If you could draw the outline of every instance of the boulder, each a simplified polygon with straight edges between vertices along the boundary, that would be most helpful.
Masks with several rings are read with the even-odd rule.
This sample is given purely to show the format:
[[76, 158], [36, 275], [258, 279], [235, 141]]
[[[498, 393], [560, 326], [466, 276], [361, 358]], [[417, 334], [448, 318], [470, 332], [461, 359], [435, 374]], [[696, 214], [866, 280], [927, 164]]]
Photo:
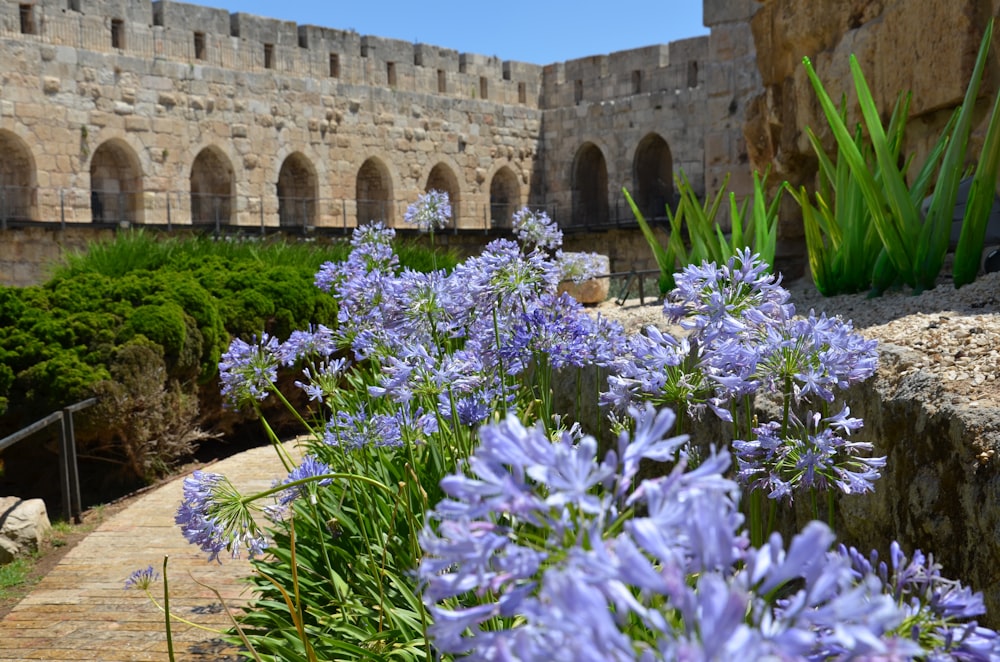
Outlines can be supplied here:
[[[592, 278], [578, 282], [569, 279], [558, 284], [558, 293], [565, 292], [582, 304], [588, 305], [599, 304], [608, 299], [610, 287], [610, 278], [607, 277], [610, 272], [610, 261], [608, 256], [595, 254], [592, 258], [597, 260], [599, 264], [597, 272], [604, 277]], [[589, 260], [591, 256], [585, 255], [582, 256]], [[573, 253], [566, 253], [567, 256], [573, 256]]]
[[51, 529], [45, 504], [42, 499], [31, 499], [25, 500], [15, 497], [2, 497], [0, 501], [0, 564], [8, 563], [17, 557], [25, 555], [37, 550]]

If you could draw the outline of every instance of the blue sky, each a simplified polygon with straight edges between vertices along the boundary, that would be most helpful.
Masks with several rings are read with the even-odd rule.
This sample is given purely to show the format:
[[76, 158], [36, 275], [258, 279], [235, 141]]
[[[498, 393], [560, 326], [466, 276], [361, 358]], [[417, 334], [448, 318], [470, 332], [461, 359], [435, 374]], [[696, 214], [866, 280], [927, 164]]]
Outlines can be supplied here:
[[352, 29], [363, 35], [372, 35], [430, 44], [467, 52], [543, 65], [565, 60], [672, 41], [708, 33], [702, 24], [702, 0], [579, 0], [571, 3], [558, 0], [504, 0], [500, 2], [448, 0], [434, 3], [392, 0], [355, 0], [348, 2], [333, 0], [198, 0], [192, 3], [332, 28]]

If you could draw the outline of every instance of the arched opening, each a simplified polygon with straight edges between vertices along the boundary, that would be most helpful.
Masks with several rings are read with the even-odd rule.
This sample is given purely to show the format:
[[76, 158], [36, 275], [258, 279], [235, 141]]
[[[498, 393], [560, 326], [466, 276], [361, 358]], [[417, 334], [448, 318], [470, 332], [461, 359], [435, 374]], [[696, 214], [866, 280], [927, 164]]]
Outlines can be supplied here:
[[599, 148], [592, 143], [586, 143], [578, 151], [574, 162], [572, 192], [572, 225], [588, 226], [605, 225], [609, 220], [608, 185], [607, 167], [604, 156]]
[[35, 165], [29, 149], [23, 140], [15, 134], [8, 131], [0, 131], [0, 220], [32, 220], [35, 216]]
[[512, 223], [512, 216], [519, 206], [521, 199], [517, 177], [509, 167], [504, 166], [495, 173], [490, 185], [490, 216], [492, 228], [510, 228]]
[[430, 172], [425, 188], [425, 192], [433, 190], [439, 190], [447, 193], [452, 211], [452, 218], [448, 227], [455, 227], [460, 209], [460, 196], [457, 178], [448, 166], [438, 163]]
[[306, 229], [315, 224], [317, 196], [317, 179], [311, 163], [300, 153], [296, 152], [288, 156], [282, 164], [277, 183], [277, 194], [279, 209], [279, 223], [281, 227]]
[[93, 154], [90, 167], [91, 185], [91, 208], [93, 222], [125, 222], [134, 223], [142, 221], [141, 214], [142, 177], [137, 157], [130, 147], [122, 141], [110, 140], [100, 145]]
[[371, 157], [364, 162], [358, 172], [356, 183], [357, 224], [361, 225], [380, 221], [390, 227], [394, 224], [392, 204], [392, 185], [388, 170], [381, 160]]
[[217, 226], [232, 222], [233, 198], [235, 180], [232, 166], [227, 156], [216, 147], [206, 147], [200, 151], [193, 163], [190, 176], [190, 203], [192, 224], [211, 224]]
[[636, 150], [633, 165], [633, 186], [634, 190], [630, 192], [637, 205], [647, 219], [667, 219], [666, 207], [674, 203], [673, 171], [672, 158], [669, 147], [665, 140], [656, 134], [649, 134], [641, 140]]

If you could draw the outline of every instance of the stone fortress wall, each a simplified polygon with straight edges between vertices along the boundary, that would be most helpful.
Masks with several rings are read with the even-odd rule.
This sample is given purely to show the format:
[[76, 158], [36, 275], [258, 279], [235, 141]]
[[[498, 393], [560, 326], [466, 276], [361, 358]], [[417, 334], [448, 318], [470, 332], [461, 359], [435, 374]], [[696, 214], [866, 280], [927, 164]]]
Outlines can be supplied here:
[[[99, 221], [154, 224], [217, 223], [242, 226], [349, 227], [377, 218], [398, 226], [406, 206], [431, 187], [450, 192], [458, 229], [487, 229], [508, 223], [511, 212], [524, 204], [546, 209], [563, 226], [597, 227], [632, 216], [619, 192], [625, 185], [650, 215], [663, 216], [663, 205], [673, 198], [673, 175], [682, 167], [698, 192], [706, 189], [706, 173], [742, 151], [739, 124], [713, 128], [706, 106], [717, 96], [727, 117], [734, 116], [732, 91], [709, 88], [732, 85], [733, 76], [717, 74], [731, 63], [712, 61], [712, 40], [704, 37], [540, 66], [447, 49], [164, 0], [3, 0], [0, 9], [0, 163], [0, 213], [4, 218], [85, 223]], [[718, 153], [706, 158], [708, 144]]]

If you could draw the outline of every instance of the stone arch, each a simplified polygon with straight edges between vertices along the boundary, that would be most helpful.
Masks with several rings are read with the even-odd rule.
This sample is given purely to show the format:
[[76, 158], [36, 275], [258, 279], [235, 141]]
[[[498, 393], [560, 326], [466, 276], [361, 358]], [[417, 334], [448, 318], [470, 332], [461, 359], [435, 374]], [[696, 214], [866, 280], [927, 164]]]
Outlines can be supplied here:
[[36, 172], [34, 159], [26, 142], [12, 131], [0, 130], [0, 220], [34, 220], [36, 215]]
[[316, 224], [318, 180], [315, 169], [311, 161], [300, 152], [293, 152], [285, 158], [280, 169], [276, 185], [278, 203], [279, 227], [295, 227], [305, 229]]
[[389, 170], [382, 160], [374, 156], [366, 159], [359, 169], [357, 175], [355, 189], [355, 197], [357, 208], [357, 225], [380, 221], [390, 228], [394, 225], [394, 205], [392, 204], [393, 184]]
[[438, 162], [431, 170], [427, 178], [425, 188], [425, 192], [432, 190], [444, 191], [448, 194], [450, 203], [452, 210], [452, 220], [448, 227], [455, 227], [458, 219], [461, 201], [461, 194], [458, 179], [451, 167], [444, 163]]
[[650, 133], [641, 140], [636, 149], [633, 161], [633, 190], [629, 192], [646, 219], [666, 218], [666, 207], [674, 203], [673, 169], [672, 158], [669, 146], [662, 137], [654, 133]]
[[604, 154], [600, 148], [592, 142], [586, 142], [578, 149], [573, 161], [572, 180], [572, 216], [571, 225], [587, 226], [606, 225], [609, 221], [608, 179], [607, 166]]
[[219, 147], [209, 146], [202, 149], [194, 159], [190, 174], [190, 204], [192, 224], [231, 224], [234, 205], [235, 178], [233, 166], [227, 155]]
[[510, 228], [513, 215], [521, 204], [521, 194], [517, 176], [509, 166], [503, 165], [495, 172], [490, 183], [490, 225], [495, 228]]
[[120, 139], [112, 138], [102, 143], [93, 153], [90, 164], [91, 198], [91, 213], [94, 222], [124, 222], [137, 223], [142, 222], [143, 210], [142, 200], [143, 188], [141, 165], [135, 152], [129, 144]]

